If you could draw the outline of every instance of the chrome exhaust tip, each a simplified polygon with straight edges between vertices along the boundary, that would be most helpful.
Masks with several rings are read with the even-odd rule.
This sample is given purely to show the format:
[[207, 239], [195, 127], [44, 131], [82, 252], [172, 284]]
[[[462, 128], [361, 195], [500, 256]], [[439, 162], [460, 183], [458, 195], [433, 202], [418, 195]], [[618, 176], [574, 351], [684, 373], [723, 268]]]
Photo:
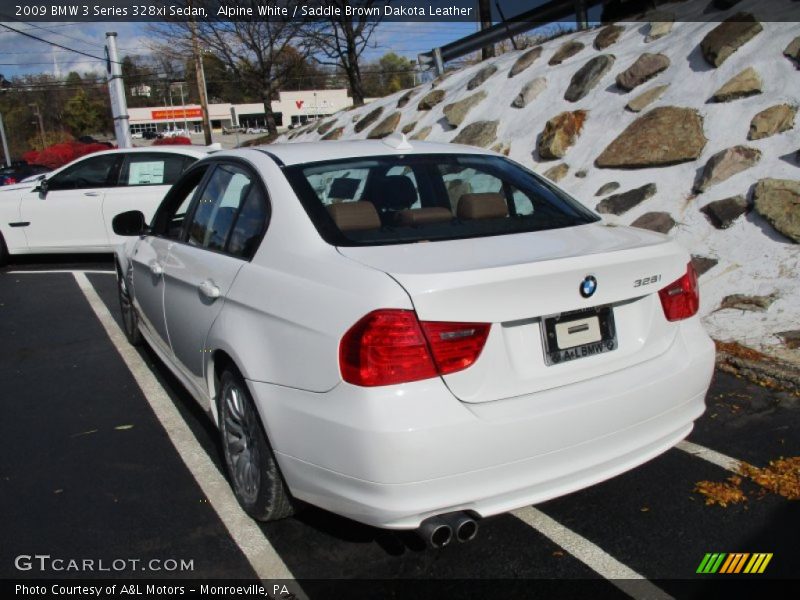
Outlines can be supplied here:
[[457, 540], [462, 543], [473, 540], [477, 535], [479, 527], [477, 521], [468, 514], [463, 511], [458, 513], [451, 513], [442, 517], [451, 527]]
[[422, 522], [417, 531], [418, 535], [432, 548], [441, 548], [449, 544], [452, 540], [453, 534], [453, 530], [451, 526], [439, 517], [431, 517]]

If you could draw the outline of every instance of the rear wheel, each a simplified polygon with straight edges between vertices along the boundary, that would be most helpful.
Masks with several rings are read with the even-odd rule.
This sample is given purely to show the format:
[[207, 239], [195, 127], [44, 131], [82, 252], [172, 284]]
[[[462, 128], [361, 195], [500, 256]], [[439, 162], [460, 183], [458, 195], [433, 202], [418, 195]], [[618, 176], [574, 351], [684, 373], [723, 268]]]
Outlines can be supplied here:
[[240, 504], [251, 517], [260, 521], [272, 521], [292, 515], [294, 511], [293, 501], [282, 476], [249, 391], [242, 377], [232, 369], [225, 369], [220, 380], [219, 405], [219, 425], [225, 462], [233, 490]]
[[133, 306], [124, 276], [118, 272], [118, 291], [119, 301], [123, 325], [123, 330], [130, 344], [134, 346], [138, 346], [142, 344], [143, 339], [139, 327], [139, 323], [138, 316]]

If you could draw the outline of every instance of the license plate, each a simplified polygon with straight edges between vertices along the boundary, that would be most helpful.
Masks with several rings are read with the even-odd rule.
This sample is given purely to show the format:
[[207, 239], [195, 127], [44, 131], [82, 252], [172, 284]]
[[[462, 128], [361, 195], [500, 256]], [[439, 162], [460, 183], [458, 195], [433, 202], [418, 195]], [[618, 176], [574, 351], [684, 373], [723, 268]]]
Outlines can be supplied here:
[[542, 332], [545, 361], [548, 366], [616, 350], [617, 340], [612, 307], [604, 306], [590, 309], [570, 312], [543, 318]]

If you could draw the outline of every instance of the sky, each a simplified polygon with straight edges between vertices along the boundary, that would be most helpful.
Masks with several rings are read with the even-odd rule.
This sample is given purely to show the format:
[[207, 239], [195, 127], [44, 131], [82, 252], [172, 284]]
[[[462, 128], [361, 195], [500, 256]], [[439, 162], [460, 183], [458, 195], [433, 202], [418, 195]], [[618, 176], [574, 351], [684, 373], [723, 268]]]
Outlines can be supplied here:
[[[127, 54], [149, 55], [147, 25], [142, 23], [36, 23], [16, 21], [4, 21], [10, 26], [47, 40], [100, 58], [104, 57], [105, 33], [109, 31], [117, 31], [117, 46], [121, 57]], [[71, 71], [82, 73], [92, 71], [101, 71], [105, 68], [103, 61], [60, 49], [0, 27], [0, 73], [9, 79], [17, 75], [36, 73], [54, 74], [63, 78]], [[364, 55], [367, 61], [374, 60], [391, 51], [415, 60], [417, 55], [474, 32], [477, 27], [475, 23], [412, 22], [386, 22], [379, 25], [373, 37], [374, 48], [369, 48]]]

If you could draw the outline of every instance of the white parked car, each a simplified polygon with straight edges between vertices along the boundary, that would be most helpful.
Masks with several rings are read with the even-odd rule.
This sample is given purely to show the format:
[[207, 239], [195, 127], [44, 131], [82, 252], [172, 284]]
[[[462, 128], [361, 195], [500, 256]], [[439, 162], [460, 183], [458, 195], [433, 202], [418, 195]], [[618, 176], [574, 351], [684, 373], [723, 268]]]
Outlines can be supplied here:
[[135, 148], [104, 151], [87, 155], [45, 175], [26, 180], [19, 184], [0, 187], [0, 265], [11, 255], [35, 253], [111, 252], [123, 239], [113, 234], [110, 220], [120, 212], [136, 209], [151, 217], [169, 188], [189, 165], [210, 152], [210, 148], [181, 146], [158, 148]]
[[217, 153], [195, 163], [172, 188], [149, 225], [138, 211], [116, 216], [115, 232], [133, 237], [116, 251], [119, 292], [127, 337], [136, 344], [144, 338], [217, 422], [231, 483], [239, 502], [254, 519], [269, 520], [292, 514], [295, 498], [376, 527], [419, 530], [435, 547], [476, 535], [477, 519], [556, 497], [615, 476], [662, 453], [687, 436], [702, 411], [714, 364], [714, 347], [698, 319], [698, 282], [687, 251], [663, 235], [639, 229], [610, 227], [560, 189], [501, 155], [458, 145], [419, 143], [393, 137], [380, 141], [276, 145]]

